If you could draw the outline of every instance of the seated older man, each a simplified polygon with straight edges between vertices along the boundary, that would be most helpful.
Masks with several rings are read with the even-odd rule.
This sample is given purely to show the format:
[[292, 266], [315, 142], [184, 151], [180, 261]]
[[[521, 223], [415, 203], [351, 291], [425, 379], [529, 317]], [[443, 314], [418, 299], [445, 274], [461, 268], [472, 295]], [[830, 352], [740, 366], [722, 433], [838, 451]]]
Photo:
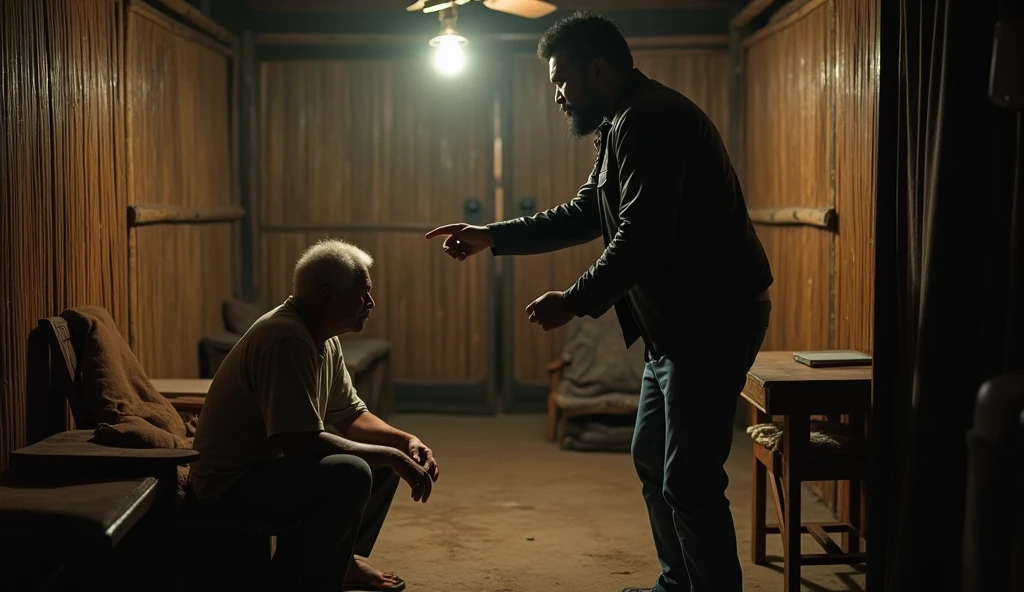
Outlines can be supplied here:
[[293, 589], [392, 591], [404, 590], [406, 584], [394, 574], [382, 572], [365, 561], [378, 536], [401, 476], [410, 486], [413, 500], [426, 502], [439, 473], [431, 451], [416, 437], [394, 428], [368, 411], [351, 383], [338, 334], [362, 329], [374, 305], [369, 274], [372, 258], [355, 246], [337, 239], [317, 243], [304, 253], [295, 266], [293, 295], [259, 319], [231, 350], [216, 373], [199, 419], [194, 445], [202, 457], [191, 469], [191, 485], [199, 503], [228, 513], [300, 521], [298, 534], [285, 540], [274, 557], [275, 572]]

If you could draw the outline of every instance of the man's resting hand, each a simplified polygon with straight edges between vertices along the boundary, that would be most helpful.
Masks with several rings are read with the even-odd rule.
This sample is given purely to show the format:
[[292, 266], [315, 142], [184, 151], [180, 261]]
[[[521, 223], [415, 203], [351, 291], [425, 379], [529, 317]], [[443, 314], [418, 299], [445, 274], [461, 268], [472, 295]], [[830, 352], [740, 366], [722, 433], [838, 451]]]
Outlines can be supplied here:
[[432, 488], [433, 479], [427, 469], [422, 466], [406, 454], [399, 452], [395, 457], [395, 461], [391, 466], [397, 475], [408, 483], [411, 489], [412, 497], [414, 501], [421, 501], [425, 503], [430, 495]]

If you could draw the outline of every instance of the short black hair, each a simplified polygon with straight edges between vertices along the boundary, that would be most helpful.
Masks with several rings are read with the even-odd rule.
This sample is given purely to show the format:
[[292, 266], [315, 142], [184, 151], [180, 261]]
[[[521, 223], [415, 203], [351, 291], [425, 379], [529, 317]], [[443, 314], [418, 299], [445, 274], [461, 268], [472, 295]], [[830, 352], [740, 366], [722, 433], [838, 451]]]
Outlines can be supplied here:
[[545, 61], [549, 60], [553, 54], [564, 50], [571, 63], [579, 67], [586, 67], [593, 59], [602, 58], [619, 70], [629, 72], [633, 67], [633, 59], [628, 44], [619, 30], [612, 21], [594, 11], [579, 11], [561, 19], [549, 28], [539, 40], [537, 52], [539, 58]]

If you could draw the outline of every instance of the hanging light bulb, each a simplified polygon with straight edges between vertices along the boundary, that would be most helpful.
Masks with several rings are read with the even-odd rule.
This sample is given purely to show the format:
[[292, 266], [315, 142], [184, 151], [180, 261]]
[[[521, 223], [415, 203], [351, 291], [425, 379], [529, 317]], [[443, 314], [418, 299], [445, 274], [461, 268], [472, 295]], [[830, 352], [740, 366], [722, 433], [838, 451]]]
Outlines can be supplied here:
[[448, 9], [440, 11], [439, 17], [441, 28], [439, 35], [430, 40], [429, 45], [435, 48], [434, 65], [440, 73], [451, 76], [459, 73], [464, 69], [466, 61], [465, 48], [468, 44], [468, 40], [456, 31], [456, 10], [453, 6]]

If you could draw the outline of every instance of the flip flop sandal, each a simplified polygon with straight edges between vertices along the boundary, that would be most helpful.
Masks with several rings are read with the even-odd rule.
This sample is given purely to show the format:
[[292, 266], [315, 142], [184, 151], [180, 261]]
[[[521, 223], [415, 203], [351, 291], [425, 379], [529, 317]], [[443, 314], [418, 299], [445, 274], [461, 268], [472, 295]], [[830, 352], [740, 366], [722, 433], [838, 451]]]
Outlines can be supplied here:
[[401, 578], [397, 578], [398, 582], [391, 586], [380, 587], [370, 584], [346, 584], [342, 587], [344, 592], [403, 592], [406, 588], [406, 583]]

